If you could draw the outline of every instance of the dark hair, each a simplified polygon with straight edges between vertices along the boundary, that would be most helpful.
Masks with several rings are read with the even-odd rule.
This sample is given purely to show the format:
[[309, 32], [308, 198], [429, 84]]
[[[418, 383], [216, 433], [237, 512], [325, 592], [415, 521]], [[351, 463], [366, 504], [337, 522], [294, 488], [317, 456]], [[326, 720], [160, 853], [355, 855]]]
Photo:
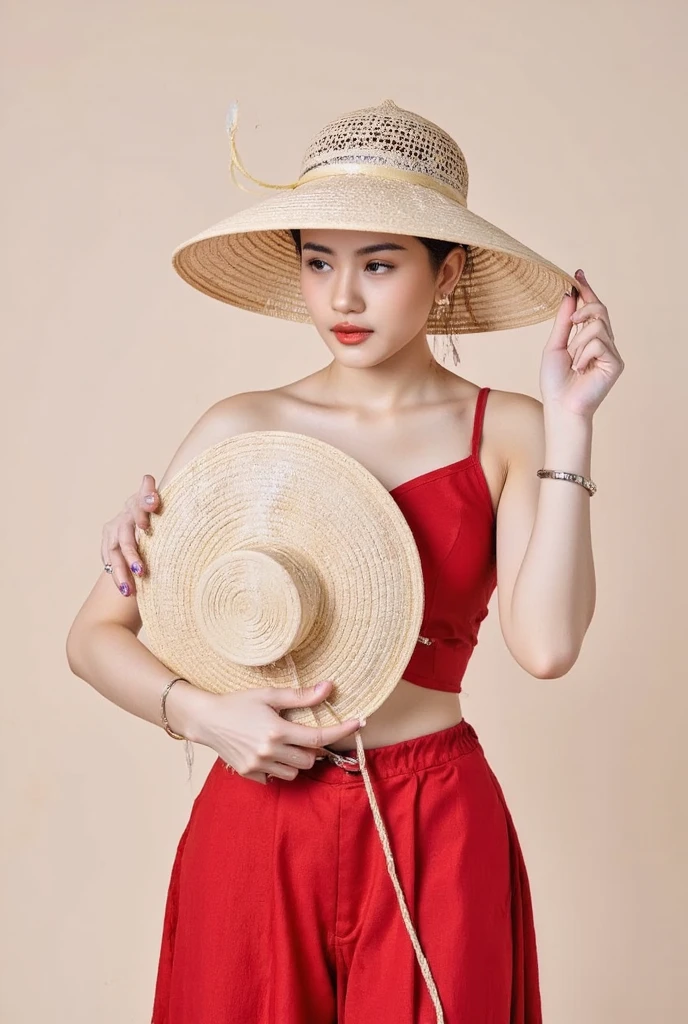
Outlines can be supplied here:
[[[461, 285], [466, 291], [466, 305], [474, 323], [468, 299], [467, 287], [470, 282], [472, 267], [472, 254], [470, 246], [455, 242], [418, 236], [414, 236], [425, 246], [428, 252], [432, 271], [437, 275], [447, 255], [455, 248], [463, 248], [466, 253], [466, 261], [461, 278]], [[302, 254], [300, 229], [289, 229], [300, 259]], [[458, 364], [460, 360], [453, 335], [444, 335], [449, 339], [449, 343], [452, 349], [454, 364]], [[452, 292], [450, 305], [444, 308], [449, 316], [453, 310], [456, 295]]]

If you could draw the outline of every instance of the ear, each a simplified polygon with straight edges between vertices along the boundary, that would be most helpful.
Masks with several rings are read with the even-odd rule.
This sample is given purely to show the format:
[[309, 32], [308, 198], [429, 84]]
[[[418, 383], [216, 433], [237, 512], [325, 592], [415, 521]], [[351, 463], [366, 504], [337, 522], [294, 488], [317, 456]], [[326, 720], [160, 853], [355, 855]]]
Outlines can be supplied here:
[[453, 291], [463, 273], [467, 258], [466, 250], [457, 245], [446, 257], [439, 273], [437, 284], [445, 294]]

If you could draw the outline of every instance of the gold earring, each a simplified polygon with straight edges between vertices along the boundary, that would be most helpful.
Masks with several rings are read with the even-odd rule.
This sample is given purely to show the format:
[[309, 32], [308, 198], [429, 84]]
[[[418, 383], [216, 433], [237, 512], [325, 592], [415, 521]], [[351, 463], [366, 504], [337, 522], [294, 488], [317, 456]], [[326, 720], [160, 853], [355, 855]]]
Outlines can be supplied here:
[[439, 306], [447, 306], [450, 302], [450, 298], [448, 294], [447, 294], [436, 300], [436, 304]]

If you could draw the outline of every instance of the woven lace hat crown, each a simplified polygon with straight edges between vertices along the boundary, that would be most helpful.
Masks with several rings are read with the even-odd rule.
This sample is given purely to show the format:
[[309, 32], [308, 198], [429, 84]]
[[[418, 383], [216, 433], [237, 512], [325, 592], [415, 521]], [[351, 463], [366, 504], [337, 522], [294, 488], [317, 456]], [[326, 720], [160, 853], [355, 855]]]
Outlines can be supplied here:
[[399, 107], [389, 98], [376, 106], [360, 109], [343, 115], [324, 126], [309, 143], [301, 164], [300, 177], [321, 167], [345, 163], [370, 163], [410, 171], [433, 178], [467, 198], [469, 176], [465, 158], [457, 143], [441, 128], [417, 114]]

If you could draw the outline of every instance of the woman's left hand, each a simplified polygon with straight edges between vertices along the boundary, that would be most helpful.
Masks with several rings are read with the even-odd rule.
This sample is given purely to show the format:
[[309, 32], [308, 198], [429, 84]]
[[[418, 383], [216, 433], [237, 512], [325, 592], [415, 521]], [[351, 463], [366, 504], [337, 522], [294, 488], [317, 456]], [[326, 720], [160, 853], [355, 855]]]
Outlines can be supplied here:
[[[582, 271], [575, 274], [582, 303], [577, 309], [574, 296], [564, 295], [549, 338], [543, 353], [540, 374], [540, 386], [544, 406], [551, 404], [577, 415], [591, 417], [622, 372], [625, 365], [616, 347], [608, 312], [588, 283]], [[570, 337], [572, 324], [578, 326], [577, 332]]]

